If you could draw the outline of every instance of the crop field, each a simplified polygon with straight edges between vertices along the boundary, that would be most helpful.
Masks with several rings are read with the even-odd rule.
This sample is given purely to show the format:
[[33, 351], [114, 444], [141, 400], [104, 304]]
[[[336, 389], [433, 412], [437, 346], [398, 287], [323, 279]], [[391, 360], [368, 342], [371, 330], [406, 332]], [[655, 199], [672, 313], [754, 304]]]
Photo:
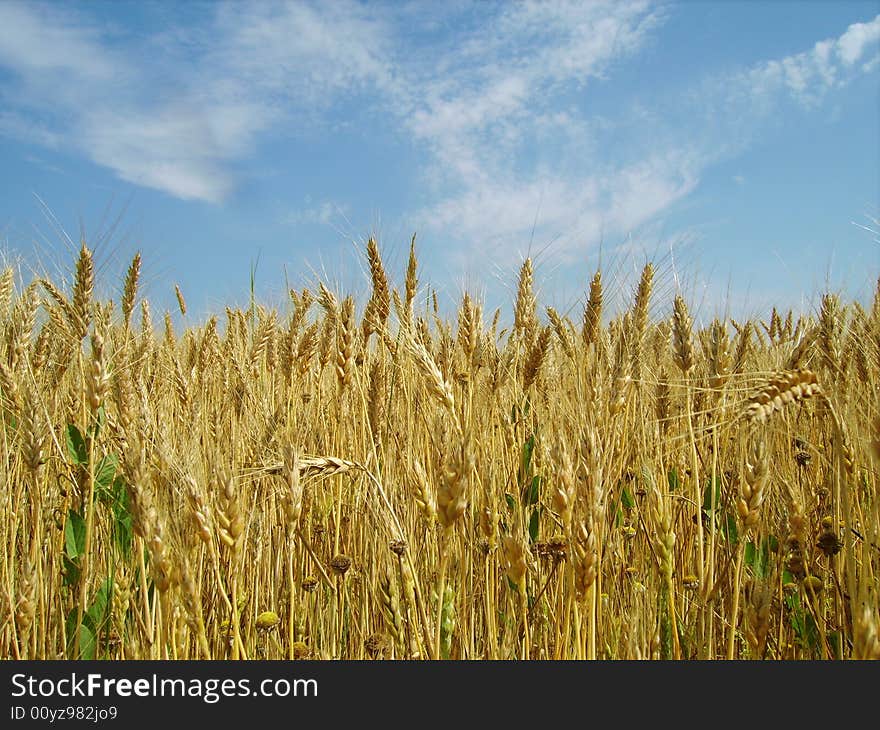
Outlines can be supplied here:
[[178, 288], [179, 317], [153, 311], [140, 289], [141, 257], [136, 255], [111, 301], [97, 297], [95, 261], [85, 242], [66, 281], [24, 280], [10, 267], [0, 274], [0, 406], [2, 410], [0, 558], [0, 656], [7, 659], [879, 659], [880, 650], [880, 281], [870, 309], [827, 292], [804, 316], [774, 309], [762, 319], [698, 322], [680, 294], [659, 302], [658, 271], [647, 263], [620, 312], [611, 311], [601, 269], [586, 285], [578, 307], [564, 314], [539, 303], [531, 259], [520, 266], [512, 312], [484, 312], [479, 299], [465, 293], [447, 318], [420, 273], [414, 238], [405, 271], [387, 272], [375, 239], [364, 250], [372, 286], [366, 305], [324, 283], [292, 291], [283, 307], [226, 308], [226, 315], [192, 323]]

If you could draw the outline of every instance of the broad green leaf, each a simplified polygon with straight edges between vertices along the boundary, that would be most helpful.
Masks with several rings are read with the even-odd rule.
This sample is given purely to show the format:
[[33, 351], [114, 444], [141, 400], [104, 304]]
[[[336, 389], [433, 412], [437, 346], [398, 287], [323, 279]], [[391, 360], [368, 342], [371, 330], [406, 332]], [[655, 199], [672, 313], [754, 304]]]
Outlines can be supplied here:
[[112, 533], [114, 542], [126, 560], [130, 557], [133, 534], [133, 526], [132, 517], [129, 507], [129, 493], [123, 477], [119, 476], [113, 481], [112, 492], [114, 496], [112, 511], [113, 515]]
[[678, 490], [680, 486], [680, 482], [678, 473], [676, 468], [672, 468], [668, 473], [668, 482], [670, 491], [674, 492]]
[[96, 494], [106, 503], [112, 501], [113, 496], [111, 489], [118, 465], [118, 458], [116, 454], [108, 454], [101, 459], [96, 468], [94, 477]]
[[760, 548], [754, 543], [750, 541], [746, 544], [744, 556], [745, 562], [750, 567], [757, 578], [764, 578], [767, 574], [767, 568], [769, 564], [771, 551], [773, 551], [772, 543], [776, 540], [771, 536], [761, 542]]
[[623, 488], [621, 495], [621, 501], [623, 505], [626, 509], [631, 509], [635, 507], [635, 501], [633, 496], [627, 488]]
[[516, 508], [516, 503], [515, 499], [513, 495], [509, 493], [505, 493], [505, 500], [510, 511], [514, 511]]
[[62, 555], [62, 569], [63, 585], [69, 587], [77, 585], [79, 578], [80, 572], [78, 560], [72, 560], [65, 555]]
[[86, 613], [95, 629], [100, 630], [107, 616], [108, 609], [112, 600], [113, 584], [113, 579], [109, 577], [103, 581]]
[[753, 542], [749, 541], [745, 546], [744, 557], [745, 564], [752, 568], [756, 573], [757, 571], [756, 566], [759, 560], [758, 556], [759, 556], [758, 550]]
[[[707, 482], [704, 492], [702, 509], [708, 512], [712, 507], [712, 481], [711, 477]], [[720, 479], [716, 476], [714, 482], [715, 504], [715, 508], [719, 509], [722, 503], [721, 484]]]
[[803, 640], [805, 647], [811, 649], [814, 653], [819, 649], [821, 640], [819, 630], [812, 613], [806, 613], [804, 617], [804, 631]]
[[68, 645], [67, 650], [68, 659], [94, 660], [96, 651], [95, 632], [89, 624], [90, 619], [87, 614], [83, 613], [83, 623], [77, 628], [77, 609], [75, 606], [68, 614], [65, 622]]
[[531, 542], [535, 542], [538, 540], [539, 528], [539, 509], [537, 508], [532, 512], [528, 528]]
[[528, 478], [531, 474], [531, 461], [535, 444], [535, 439], [534, 435], [531, 435], [528, 440], [524, 443], [521, 462], [521, 475], [523, 479]]
[[533, 505], [539, 501], [540, 492], [541, 478], [539, 475], [535, 475], [532, 479], [525, 491], [524, 496], [526, 504]]
[[85, 521], [79, 513], [72, 509], [69, 510], [64, 532], [65, 536], [65, 551], [68, 558], [72, 560], [78, 559], [83, 553], [85, 548], [86, 526]]
[[78, 658], [84, 660], [90, 661], [95, 659], [96, 647], [95, 635], [92, 629], [84, 623], [80, 626], [79, 635], [79, 645]]
[[834, 657], [837, 660], [843, 660], [843, 636], [840, 631], [832, 631], [827, 634], [828, 642], [831, 646]]
[[82, 466], [88, 466], [88, 450], [84, 439], [78, 428], [73, 424], [68, 424], [66, 431], [66, 439], [69, 456], [75, 464]]
[[720, 532], [730, 543], [735, 545], [738, 541], [738, 530], [736, 520], [733, 515], [724, 512], [720, 526]]

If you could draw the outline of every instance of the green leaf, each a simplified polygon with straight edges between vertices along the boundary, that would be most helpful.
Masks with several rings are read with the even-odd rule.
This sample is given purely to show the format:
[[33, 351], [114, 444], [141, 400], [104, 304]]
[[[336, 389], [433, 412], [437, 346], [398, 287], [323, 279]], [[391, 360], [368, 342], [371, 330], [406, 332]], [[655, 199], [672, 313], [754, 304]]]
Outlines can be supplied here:
[[515, 511], [516, 507], [516, 501], [513, 495], [509, 493], [505, 493], [505, 500], [507, 504], [509, 511]]
[[539, 475], [535, 475], [526, 489], [524, 493], [524, 500], [526, 504], [533, 505], [539, 501], [539, 497], [541, 481], [541, 477]]
[[69, 587], [77, 585], [79, 580], [80, 571], [78, 561], [72, 560], [65, 555], [62, 555], [62, 569], [63, 585]]
[[623, 505], [626, 509], [630, 509], [634, 508], [636, 504], [633, 496], [627, 488], [623, 488], [621, 495], [621, 501]]
[[805, 646], [815, 652], [819, 649], [821, 639], [817, 624], [811, 613], [805, 613], [805, 624], [803, 640]]
[[112, 509], [113, 517], [112, 532], [114, 543], [126, 559], [130, 558], [133, 535], [133, 521], [129, 506], [129, 493], [123, 477], [119, 476], [113, 482], [112, 491], [114, 499]]
[[531, 542], [535, 542], [538, 540], [539, 528], [539, 509], [537, 508], [532, 511], [528, 529]]
[[116, 454], [108, 454], [101, 459], [95, 471], [95, 486], [96, 494], [104, 503], [113, 503], [114, 495], [111, 489], [118, 465], [118, 458]]
[[530, 476], [531, 476], [531, 461], [535, 444], [535, 438], [532, 434], [525, 443], [523, 447], [521, 463], [521, 475], [524, 480]]
[[80, 626], [79, 637], [79, 658], [83, 660], [94, 660], [96, 653], [96, 644], [94, 632], [84, 623]]
[[79, 513], [72, 509], [69, 510], [64, 532], [65, 538], [65, 550], [67, 557], [71, 560], [77, 560], [83, 553], [85, 548], [86, 526], [85, 521]]
[[[704, 492], [702, 509], [708, 512], [712, 509], [712, 482], [711, 477], [707, 482]], [[716, 510], [720, 508], [722, 504], [721, 483], [719, 478], [717, 475], [714, 480], [715, 488], [714, 492], [715, 496], [715, 506]]]
[[98, 437], [106, 422], [106, 415], [104, 406], [100, 405], [96, 413], [96, 417], [93, 425], [89, 432], [90, 437], [95, 441], [97, 441]]
[[678, 473], [676, 468], [672, 468], [668, 473], [668, 482], [670, 491], [674, 492], [678, 490], [680, 486], [680, 482]]
[[66, 440], [69, 455], [75, 464], [82, 466], [88, 466], [88, 450], [84, 439], [77, 427], [73, 424], [68, 424], [66, 431]]
[[752, 570], [755, 576], [760, 579], [767, 576], [771, 553], [776, 551], [776, 540], [774, 536], [769, 536], [762, 541], [759, 547], [751, 541], [746, 544], [744, 556], [745, 562]]
[[744, 557], [745, 564], [752, 568], [757, 575], [757, 567], [759, 560], [759, 553], [757, 548], [753, 542], [749, 541], [745, 546]]
[[738, 530], [736, 520], [732, 514], [724, 513], [720, 526], [720, 531], [727, 541], [734, 545], [738, 542]]
[[69, 613], [66, 620], [66, 631], [68, 643], [67, 654], [69, 659], [94, 660], [96, 652], [95, 632], [92, 627], [88, 625], [89, 617], [84, 613], [83, 618], [83, 623], [77, 628], [77, 610], [75, 606]]
[[843, 660], [843, 636], [840, 631], [832, 631], [827, 634], [828, 642], [830, 644], [835, 660]]
[[108, 615], [108, 609], [112, 600], [113, 586], [113, 581], [112, 577], [108, 577], [103, 581], [86, 613], [91, 621], [92, 626], [98, 630], [102, 627]]

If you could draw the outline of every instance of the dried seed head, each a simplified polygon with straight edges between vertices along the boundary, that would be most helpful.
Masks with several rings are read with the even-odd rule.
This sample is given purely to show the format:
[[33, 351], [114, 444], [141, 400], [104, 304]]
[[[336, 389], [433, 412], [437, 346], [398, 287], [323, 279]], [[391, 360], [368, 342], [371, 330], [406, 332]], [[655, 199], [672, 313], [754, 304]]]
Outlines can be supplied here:
[[352, 559], [346, 555], [342, 554], [337, 554], [330, 560], [330, 566], [337, 575], [344, 576], [351, 567], [352, 563]]
[[376, 632], [367, 637], [364, 642], [364, 647], [371, 658], [383, 657], [390, 647], [391, 643], [389, 637], [385, 634], [381, 632]]
[[399, 556], [403, 556], [406, 552], [407, 548], [407, 544], [405, 540], [399, 539], [395, 539], [390, 542], [389, 547], [391, 552]]

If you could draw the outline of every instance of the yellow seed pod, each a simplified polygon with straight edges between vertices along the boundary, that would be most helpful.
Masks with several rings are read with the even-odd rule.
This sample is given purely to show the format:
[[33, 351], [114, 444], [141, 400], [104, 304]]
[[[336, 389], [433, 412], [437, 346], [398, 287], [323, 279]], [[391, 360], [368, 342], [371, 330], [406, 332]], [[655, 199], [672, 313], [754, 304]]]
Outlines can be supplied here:
[[824, 586], [824, 582], [819, 576], [810, 575], [803, 579], [803, 585], [808, 591], [817, 594], [823, 590]]
[[260, 630], [268, 630], [273, 628], [280, 623], [280, 619], [274, 611], [265, 611], [260, 613], [256, 620], [256, 627]]

